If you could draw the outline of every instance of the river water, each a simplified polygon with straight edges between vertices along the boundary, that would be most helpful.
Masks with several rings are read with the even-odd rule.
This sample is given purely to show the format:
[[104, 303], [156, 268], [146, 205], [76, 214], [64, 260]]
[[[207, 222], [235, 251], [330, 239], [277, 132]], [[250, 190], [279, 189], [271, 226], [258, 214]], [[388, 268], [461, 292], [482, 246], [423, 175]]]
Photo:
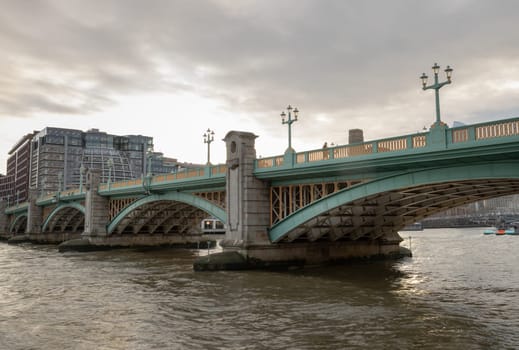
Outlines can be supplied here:
[[404, 246], [410, 246], [415, 257], [391, 262], [352, 263], [348, 265], [280, 272], [253, 271], [239, 272], [193, 272], [192, 264], [197, 255], [205, 252], [181, 250], [140, 251], [124, 250], [90, 253], [58, 253], [55, 246], [19, 245], [0, 244], [0, 349], [385, 349], [510, 349], [519, 348], [519, 236], [484, 236], [481, 229], [433, 229], [420, 232], [403, 232]]

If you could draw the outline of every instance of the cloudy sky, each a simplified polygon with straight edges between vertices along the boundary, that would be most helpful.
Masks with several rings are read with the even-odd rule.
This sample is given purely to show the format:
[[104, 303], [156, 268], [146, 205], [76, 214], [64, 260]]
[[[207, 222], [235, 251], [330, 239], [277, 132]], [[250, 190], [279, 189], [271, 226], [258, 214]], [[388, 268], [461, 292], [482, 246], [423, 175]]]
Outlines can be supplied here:
[[433, 91], [422, 91], [418, 77], [424, 72], [431, 76], [431, 67], [436, 61], [443, 69], [448, 65], [454, 68], [453, 83], [441, 89], [442, 119], [450, 125], [455, 121], [470, 123], [519, 116], [519, 1], [447, 0], [443, 1], [295, 0], [98, 0], [0, 0], [0, 172], [4, 172], [8, 149], [25, 134], [49, 126], [82, 129], [96, 128], [115, 134], [140, 134], [153, 136], [156, 150], [185, 162], [205, 163], [206, 149], [202, 135], [208, 127], [216, 133], [211, 149], [212, 163], [225, 162], [224, 135], [231, 130], [251, 131], [259, 136], [256, 141], [258, 157], [282, 154], [287, 146], [287, 128], [281, 124], [280, 113], [289, 103], [300, 110], [300, 120], [293, 125], [293, 146], [298, 151], [320, 148], [324, 142], [347, 143], [349, 129], [361, 127], [367, 140], [416, 132], [435, 121]]

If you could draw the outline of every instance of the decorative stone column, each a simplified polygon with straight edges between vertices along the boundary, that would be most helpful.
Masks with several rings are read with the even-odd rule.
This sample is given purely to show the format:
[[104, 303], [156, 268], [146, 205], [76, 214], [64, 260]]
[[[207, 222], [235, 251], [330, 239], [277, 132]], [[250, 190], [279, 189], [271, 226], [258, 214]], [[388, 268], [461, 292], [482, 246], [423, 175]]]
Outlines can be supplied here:
[[39, 192], [37, 188], [30, 188], [28, 195], [28, 211], [26, 233], [29, 234], [40, 234], [41, 232], [43, 221], [43, 208], [36, 205], [36, 200], [37, 202]]
[[108, 225], [110, 219], [109, 214], [109, 202], [108, 198], [100, 196], [98, 192], [98, 188], [101, 181], [101, 169], [89, 169], [87, 173], [85, 201], [85, 224], [84, 231], [82, 235], [87, 237], [100, 236], [107, 236], [106, 226]]
[[227, 224], [226, 237], [221, 243], [223, 249], [242, 249], [252, 245], [261, 244], [259, 245], [270, 244], [268, 239], [267, 230], [270, 225], [270, 207], [269, 188], [268, 184], [254, 177], [253, 173], [256, 159], [255, 141], [256, 135], [246, 132], [230, 131], [224, 139], [227, 150], [227, 171], [226, 194]]
[[427, 137], [427, 147], [437, 150], [443, 150], [447, 148], [447, 136], [448, 126], [443, 123], [439, 123], [441, 124], [436, 124], [432, 126]]

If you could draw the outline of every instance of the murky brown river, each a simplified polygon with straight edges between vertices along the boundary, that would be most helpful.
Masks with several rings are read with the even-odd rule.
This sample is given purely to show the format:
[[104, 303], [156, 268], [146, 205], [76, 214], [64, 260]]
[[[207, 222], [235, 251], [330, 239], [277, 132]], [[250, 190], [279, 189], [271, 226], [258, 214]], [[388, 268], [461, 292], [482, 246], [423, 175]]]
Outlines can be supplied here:
[[437, 229], [402, 233], [407, 247], [410, 234], [414, 257], [394, 262], [377, 262], [283, 272], [192, 272], [192, 263], [199, 252], [182, 250], [140, 251], [123, 250], [93, 253], [58, 253], [55, 246], [11, 245], [0, 244], [0, 349], [395, 349], [519, 349], [519, 236], [484, 236], [481, 229]]

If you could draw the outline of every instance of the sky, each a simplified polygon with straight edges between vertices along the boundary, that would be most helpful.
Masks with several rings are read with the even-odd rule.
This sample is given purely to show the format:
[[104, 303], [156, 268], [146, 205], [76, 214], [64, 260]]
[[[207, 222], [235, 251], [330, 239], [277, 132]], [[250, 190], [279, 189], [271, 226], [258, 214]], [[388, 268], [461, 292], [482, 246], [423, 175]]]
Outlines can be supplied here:
[[283, 154], [288, 144], [287, 125], [282, 125], [280, 114], [289, 104], [299, 109], [299, 120], [292, 124], [292, 146], [297, 152], [320, 148], [324, 143], [347, 144], [349, 129], [362, 128], [366, 141], [417, 132], [435, 122], [434, 90], [421, 90], [419, 76], [424, 72], [432, 78], [432, 64], [441, 65], [440, 81], [445, 79], [443, 71], [449, 64], [453, 69], [452, 83], [440, 89], [442, 120], [451, 126], [454, 121], [474, 123], [519, 116], [519, 1], [449, 0], [426, 1], [406, 0], [379, 1], [365, 0], [90, 0], [0, 0], [0, 173], [4, 173], [9, 150], [25, 134], [50, 126], [85, 130], [93, 128], [119, 135], [140, 134], [154, 137], [155, 150], [183, 162], [206, 163], [207, 147], [202, 136], [208, 128], [215, 132], [215, 140], [211, 145], [211, 163], [225, 163], [225, 145], [222, 140], [230, 130], [254, 132], [257, 156], [264, 157]]

